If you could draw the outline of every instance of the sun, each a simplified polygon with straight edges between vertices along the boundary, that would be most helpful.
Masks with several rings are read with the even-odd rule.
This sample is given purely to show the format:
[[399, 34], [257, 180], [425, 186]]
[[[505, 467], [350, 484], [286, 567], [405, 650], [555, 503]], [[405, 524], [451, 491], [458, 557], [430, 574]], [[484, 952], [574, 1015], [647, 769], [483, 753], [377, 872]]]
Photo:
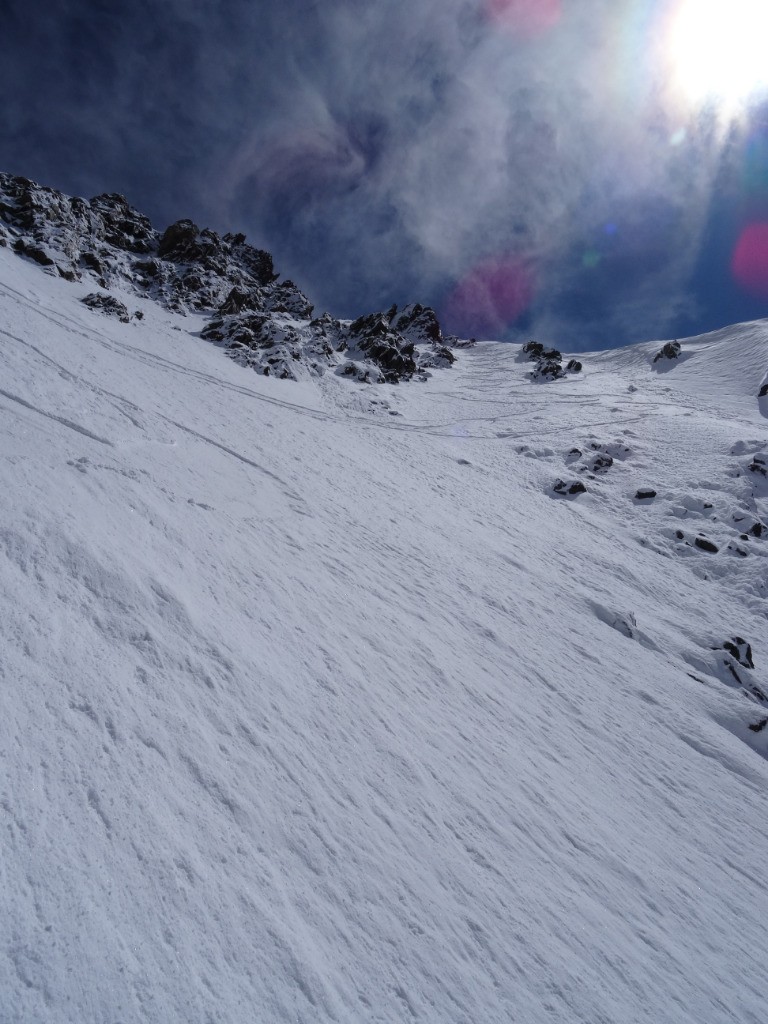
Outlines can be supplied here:
[[678, 89], [691, 102], [715, 101], [727, 105], [737, 105], [768, 86], [768, 0], [681, 0], [673, 16], [669, 36], [669, 56]]

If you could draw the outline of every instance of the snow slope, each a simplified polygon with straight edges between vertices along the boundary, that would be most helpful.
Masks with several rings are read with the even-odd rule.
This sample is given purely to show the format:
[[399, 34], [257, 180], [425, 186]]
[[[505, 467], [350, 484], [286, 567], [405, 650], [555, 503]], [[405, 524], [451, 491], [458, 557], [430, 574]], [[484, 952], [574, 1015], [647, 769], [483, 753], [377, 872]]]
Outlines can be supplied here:
[[[768, 736], [766, 704], [768, 539], [746, 531], [768, 520], [768, 488], [758, 464], [768, 446], [768, 412], [756, 398], [768, 366], [768, 325], [760, 322], [685, 343], [677, 364], [651, 364], [658, 344], [585, 357], [582, 376], [532, 384], [516, 347], [482, 343], [419, 385], [357, 386], [330, 375], [302, 384], [267, 379], [240, 368], [196, 335], [202, 323], [127, 295], [146, 316], [127, 325], [100, 317], [78, 303], [87, 286], [62, 282], [0, 249], [0, 595], [0, 789], [0, 1021], [28, 1024], [240, 1024], [246, 1022], [589, 1022], [763, 1022], [766, 1018]], [[583, 480], [588, 490], [572, 499], [553, 495], [555, 480]], [[590, 474], [595, 444], [615, 455], [606, 472]], [[700, 533], [719, 551], [697, 548]]]

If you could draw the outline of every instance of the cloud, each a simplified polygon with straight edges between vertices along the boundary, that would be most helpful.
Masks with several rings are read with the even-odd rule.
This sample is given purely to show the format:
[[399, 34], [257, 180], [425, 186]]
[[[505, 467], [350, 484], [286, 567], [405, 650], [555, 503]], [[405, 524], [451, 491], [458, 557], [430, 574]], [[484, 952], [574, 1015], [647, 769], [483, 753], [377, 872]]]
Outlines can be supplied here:
[[675, 107], [661, 86], [663, 23], [652, 16], [657, 6], [626, 0], [536, 0], [395, 0], [379, 5], [362, 0], [288, 0], [280, 5], [202, 0], [120, 3], [53, 2], [48, 17], [28, 26], [11, 4], [9, 55], [5, 69], [9, 151], [31, 166], [12, 166], [74, 191], [122, 190], [160, 222], [188, 214], [219, 229], [241, 229], [275, 254], [277, 266], [298, 281], [319, 305], [349, 316], [396, 301], [431, 301], [457, 322], [455, 294], [510, 295], [498, 267], [526, 267], [525, 307], [514, 326], [504, 321], [518, 305], [500, 299], [498, 333], [524, 328], [564, 345], [587, 347], [661, 334], [692, 305], [688, 291], [724, 146], [716, 121]]
[[[522, 258], [535, 268], [538, 285], [529, 307], [528, 327], [586, 345], [660, 332], [689, 305], [684, 293], [705, 221], [718, 150], [703, 128], [684, 131], [685, 145], [673, 141], [684, 126], [684, 114], [675, 119], [653, 82], [658, 70], [652, 23], [626, 28], [632, 4], [586, 0], [578, 5], [550, 6], [538, 33], [513, 33], [498, 25], [500, 3], [495, 1], [490, 18], [478, 4], [451, 1], [373, 5], [338, 3], [324, 6], [318, 25], [324, 59], [281, 80], [279, 114], [266, 128], [261, 118], [229, 160], [225, 199], [233, 210], [251, 203], [251, 217], [265, 228], [273, 248], [289, 237], [286, 256], [299, 262], [313, 289], [351, 312], [363, 298], [370, 304], [424, 297], [442, 304], [450, 319], [457, 282], [476, 279], [485, 265]], [[328, 260], [313, 265], [313, 255], [322, 244]], [[505, 10], [527, 17], [520, 1]]]

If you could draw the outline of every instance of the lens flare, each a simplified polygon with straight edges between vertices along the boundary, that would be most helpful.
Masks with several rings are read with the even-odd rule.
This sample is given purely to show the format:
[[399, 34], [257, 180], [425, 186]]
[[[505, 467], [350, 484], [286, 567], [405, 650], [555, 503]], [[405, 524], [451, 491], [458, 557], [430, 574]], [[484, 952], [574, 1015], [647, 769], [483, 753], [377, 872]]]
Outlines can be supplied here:
[[460, 281], [446, 302], [443, 314], [449, 329], [464, 336], [477, 335], [492, 337], [503, 335], [530, 306], [534, 298], [535, 284], [532, 270], [527, 262], [518, 256], [505, 256], [487, 260], [477, 266]]
[[524, 38], [534, 37], [554, 28], [561, 16], [561, 0], [486, 0], [486, 9], [488, 18], [499, 27]]
[[764, 0], [680, 0], [679, 8], [673, 16], [669, 36], [669, 55], [677, 85], [684, 96], [691, 102], [711, 100], [734, 105], [768, 86], [768, 61], [766, 57], [766, 41], [768, 37], [768, 2]]
[[732, 271], [734, 279], [744, 291], [758, 298], [768, 299], [768, 221], [749, 224], [743, 231], [735, 248], [732, 261]]

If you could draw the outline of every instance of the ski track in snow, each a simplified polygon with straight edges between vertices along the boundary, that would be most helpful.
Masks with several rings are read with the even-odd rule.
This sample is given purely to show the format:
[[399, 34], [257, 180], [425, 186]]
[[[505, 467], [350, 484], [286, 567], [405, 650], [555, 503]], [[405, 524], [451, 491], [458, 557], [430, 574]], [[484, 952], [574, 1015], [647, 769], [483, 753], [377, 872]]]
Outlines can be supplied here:
[[[768, 688], [768, 535], [741, 537], [746, 527], [768, 520], [768, 486], [752, 462], [768, 450], [768, 427], [756, 392], [768, 368], [768, 326], [747, 325], [685, 344], [686, 361], [662, 374], [650, 369], [656, 345], [585, 356], [583, 378], [531, 384], [513, 346], [481, 344], [425, 383], [364, 388], [329, 375], [310, 385], [259, 378], [195, 336], [199, 324], [127, 295], [146, 317], [127, 325], [100, 318], [77, 302], [80, 292], [1, 249], [0, 620], [0, 877], [0, 1021], [14, 1024], [315, 1022], [758, 1024], [766, 1019], [768, 730], [750, 730], [768, 711], [753, 691]], [[755, 668], [731, 662], [721, 645], [735, 636], [750, 641]], [[588, 490], [573, 501], [552, 493], [556, 478], [584, 480]], [[618, 453], [606, 471], [589, 469], [599, 447]], [[716, 543], [717, 554], [696, 547], [700, 535]], [[656, 490], [653, 500], [634, 499], [641, 486]]]

